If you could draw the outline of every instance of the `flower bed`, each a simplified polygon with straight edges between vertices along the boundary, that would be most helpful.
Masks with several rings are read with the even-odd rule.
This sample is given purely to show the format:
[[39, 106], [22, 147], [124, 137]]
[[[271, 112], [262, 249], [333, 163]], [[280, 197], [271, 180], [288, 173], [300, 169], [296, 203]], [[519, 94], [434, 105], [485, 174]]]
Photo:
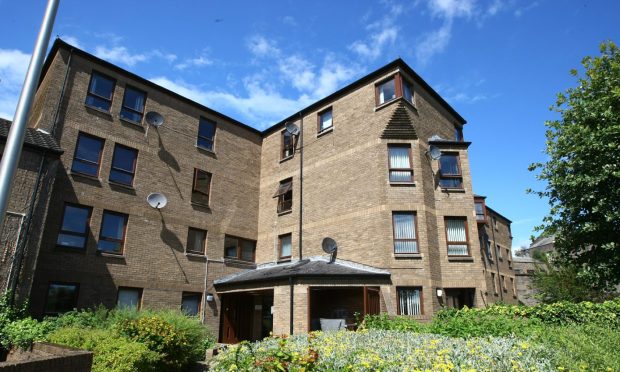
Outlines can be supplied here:
[[493, 371], [548, 371], [555, 370], [551, 352], [546, 349], [512, 337], [500, 338], [473, 338], [468, 340], [428, 334], [421, 334], [388, 330], [365, 330], [357, 332], [341, 331], [337, 332], [318, 332], [293, 336], [289, 338], [270, 338], [254, 343], [243, 343], [232, 346], [214, 358], [210, 366], [213, 371], [228, 371], [233, 370], [254, 371], [271, 370], [308, 371], [312, 370], [347, 371], [379, 370], [384, 371], [401, 371], [405, 370], [456, 371], [488, 370]]

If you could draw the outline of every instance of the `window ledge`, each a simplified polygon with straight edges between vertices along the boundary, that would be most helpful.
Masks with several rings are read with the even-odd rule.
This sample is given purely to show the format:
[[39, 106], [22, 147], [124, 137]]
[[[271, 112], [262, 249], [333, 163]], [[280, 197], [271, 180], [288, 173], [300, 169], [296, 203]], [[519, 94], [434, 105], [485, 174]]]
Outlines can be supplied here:
[[448, 261], [461, 262], [473, 262], [474, 260], [474, 258], [470, 256], [448, 256]]
[[290, 214], [292, 213], [292, 209], [288, 210], [280, 212], [277, 213], [278, 216], [282, 216], [285, 215]]
[[124, 118], [121, 116], [119, 116], [120, 121], [127, 123], [140, 128], [143, 129], [144, 129], [144, 126], [142, 122], [138, 122], [134, 121]]
[[290, 258], [292, 257], [285, 257], [283, 258], [279, 258], [276, 263], [278, 264], [283, 263], [290, 263], [292, 259]]
[[441, 190], [442, 192], [451, 193], [464, 193], [467, 191], [463, 188], [443, 188], [442, 186]]
[[256, 265], [255, 261], [250, 261], [238, 259], [239, 258], [224, 257], [224, 263], [241, 264], [247, 265], [250, 266], [256, 266]]
[[400, 254], [394, 253], [394, 258], [397, 259], [422, 259], [423, 257], [424, 256], [420, 253], [416, 253]]
[[210, 206], [207, 204], [202, 203], [193, 201], [191, 201], [191, 205], [194, 206], [206, 209], [210, 209]]
[[108, 180], [108, 182], [111, 186], [116, 187], [117, 187], [133, 191], [135, 191], [135, 189], [133, 186], [120, 183], [114, 181]]
[[279, 163], [282, 163], [289, 160], [293, 158], [293, 155], [290, 155], [290, 156], [283, 158], [280, 159]]
[[317, 133], [316, 137], [318, 138], [323, 136], [325, 135], [333, 132], [333, 126]]
[[396, 102], [398, 102], [400, 97], [396, 97], [398, 98], [395, 98], [383, 103], [376, 106], [375, 105], [374, 111], [376, 112], [383, 109], [383, 108], [387, 107]]
[[396, 186], [396, 187], [400, 186], [404, 186], [415, 187], [416, 185], [416, 183], [414, 182], [389, 182], [390, 186]]
[[54, 248], [54, 251], [73, 253], [85, 254], [86, 252], [86, 248], [73, 247], [60, 245], [56, 244]]
[[124, 260], [125, 258], [125, 256], [121, 253], [113, 253], [105, 251], [97, 250], [97, 255], [104, 257], [106, 257], [120, 259]]
[[213, 156], [217, 155], [216, 154], [214, 150], [203, 147], [196, 144], [195, 147], [202, 152], [203, 152], [209, 155]]
[[85, 103], [85, 107], [88, 109], [96, 111], [107, 115], [111, 118], [112, 118], [112, 113], [109, 111], [104, 110], [97, 107], [86, 104]]
[[73, 177], [76, 177], [94, 181], [96, 181], [99, 183], [101, 183], [102, 182], [100, 178], [98, 177], [73, 171], [70, 171], [70, 175]]
[[415, 104], [415, 94], [412, 98], [412, 99], [414, 102], [412, 102], [408, 100], [403, 97], [399, 97], [407, 104], [410, 105], [413, 109], [417, 111], [417, 106]]
[[192, 258], [200, 258], [205, 259], [207, 258], [205, 254], [190, 252], [185, 252], [185, 256]]

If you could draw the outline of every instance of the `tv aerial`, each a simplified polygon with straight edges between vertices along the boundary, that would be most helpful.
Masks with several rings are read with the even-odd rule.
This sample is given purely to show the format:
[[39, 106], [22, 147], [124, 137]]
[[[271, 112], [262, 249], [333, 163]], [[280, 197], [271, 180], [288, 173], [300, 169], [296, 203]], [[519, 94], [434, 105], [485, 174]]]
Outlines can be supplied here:
[[157, 192], [148, 195], [146, 199], [147, 199], [147, 203], [153, 208], [156, 209], [160, 209], [164, 208], [167, 204], [168, 201], [166, 196], [164, 194]]
[[150, 111], [146, 113], [145, 117], [146, 121], [149, 125], [146, 130], [145, 134], [145, 138], [147, 136], [149, 127], [155, 127], [156, 129], [160, 127], [164, 124], [165, 121], [163, 116], [157, 112], [153, 111]]
[[337, 244], [335, 240], [329, 237], [327, 237], [323, 239], [322, 244], [322, 248], [324, 252], [331, 255], [330, 259], [330, 263], [333, 263], [335, 260], [337, 252]]

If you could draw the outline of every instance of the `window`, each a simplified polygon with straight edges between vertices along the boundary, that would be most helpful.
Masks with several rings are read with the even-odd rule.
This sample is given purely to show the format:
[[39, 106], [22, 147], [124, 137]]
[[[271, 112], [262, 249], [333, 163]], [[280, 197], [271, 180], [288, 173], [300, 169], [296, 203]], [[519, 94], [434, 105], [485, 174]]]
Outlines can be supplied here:
[[89, 224], [92, 211], [92, 208], [84, 206], [71, 204], [65, 204], [63, 214], [61, 228], [57, 238], [57, 245], [64, 247], [83, 249], [86, 247]]
[[117, 308], [140, 309], [141, 306], [142, 296], [143, 289], [139, 288], [123, 287], [119, 287], [118, 291], [117, 300]]
[[132, 186], [135, 174], [137, 157], [138, 155], [138, 150], [134, 149], [118, 144], [115, 145], [109, 179], [109, 181], [129, 186]]
[[498, 292], [497, 288], [496, 277], [495, 273], [491, 273], [491, 276], [493, 288], [493, 293], [497, 294]]
[[439, 183], [442, 188], [446, 188], [459, 189], [463, 187], [462, 182], [462, 177], [460, 164], [459, 155], [455, 153], [442, 153], [439, 164], [440, 164], [440, 179]]
[[79, 284], [61, 283], [57, 283], [53, 282], [49, 284], [47, 294], [44, 311], [46, 315], [55, 315], [71, 311], [77, 307], [77, 299], [79, 288]]
[[417, 237], [416, 214], [411, 212], [394, 212], [393, 217], [394, 252], [396, 254], [419, 253]]
[[464, 142], [463, 133], [462, 127], [456, 126], [455, 127], [454, 133], [455, 141], [458, 142]]
[[80, 132], [78, 136], [74, 157], [72, 164], [72, 172], [78, 173], [94, 177], [98, 176], [102, 152], [104, 145], [104, 141], [103, 139]]
[[282, 259], [290, 258], [292, 253], [292, 234], [287, 234], [283, 235], [279, 235], [279, 258]]
[[123, 103], [120, 114], [120, 118], [136, 123], [141, 124], [144, 113], [146, 94], [145, 92], [139, 90], [129, 86], [126, 86], [124, 94]]
[[495, 216], [493, 216], [492, 219], [493, 226], [496, 231], [500, 230], [499, 229], [499, 226], [497, 220]]
[[506, 292], [507, 290], [506, 282], [505, 277], [504, 275], [500, 275], [500, 284], [503, 291]]
[[378, 85], [377, 86], [377, 104], [380, 105], [396, 98], [395, 78], [392, 78]]
[[194, 169], [194, 175], [191, 201], [198, 204], [205, 205], [205, 206], [209, 205], [210, 186], [211, 184], [212, 174], [208, 172], [198, 169]]
[[411, 158], [411, 147], [408, 145], [388, 145], [389, 167], [389, 182], [404, 182], [409, 183], [413, 182], [413, 172]]
[[255, 252], [256, 242], [249, 240], [226, 235], [225, 238], [225, 258], [230, 258], [242, 260], [247, 261], [254, 261], [255, 257]]
[[292, 157], [294, 153], [295, 149], [295, 136], [286, 130], [281, 132], [281, 159], [286, 159]]
[[118, 254], [122, 254], [125, 239], [128, 215], [120, 213], [104, 210], [102, 218], [101, 228], [99, 237], [98, 250], [100, 251]]
[[481, 248], [485, 250], [487, 256], [489, 261], [493, 261], [493, 256], [491, 246], [488, 235], [484, 231], [480, 236], [480, 242]]
[[320, 133], [328, 129], [331, 129], [333, 125], [332, 110], [333, 109], [329, 108], [318, 115], [318, 133]]
[[186, 252], [191, 253], [203, 255], [205, 254], [205, 247], [206, 243], [207, 231], [205, 230], [189, 227], [188, 230], [188, 236], [187, 241]]
[[501, 260], [503, 260], [502, 249], [500, 245], [498, 244], [496, 244], [496, 246], [498, 257]]
[[273, 197], [278, 198], [277, 213], [286, 213], [292, 210], [293, 197], [292, 178], [290, 178], [280, 182], [278, 189]]
[[485, 211], [485, 207], [483, 202], [475, 202], [475, 207], [476, 217], [477, 221], [483, 221], [483, 223], [486, 219]]
[[467, 227], [466, 218], [445, 217], [445, 225], [447, 241], [448, 253], [449, 256], [468, 256], [469, 254]]
[[110, 111], [115, 84], [115, 80], [94, 71], [92, 73], [87, 95], [86, 100], [86, 105], [105, 111]]
[[421, 288], [397, 288], [398, 304], [399, 304], [398, 311], [398, 315], [422, 315], [422, 292]]
[[202, 117], [200, 117], [199, 124], [199, 128], [197, 140], [197, 146], [201, 148], [205, 149], [209, 151], [214, 151], [214, 141], [216, 130], [216, 122]]
[[517, 296], [515, 283], [515, 279], [511, 277], [510, 279], [512, 291], [513, 292], [513, 296]]
[[510, 248], [506, 248], [506, 255], [508, 263], [509, 268], [512, 268], [512, 259], [511, 252]]
[[403, 79], [403, 97], [409, 102], [413, 104], [413, 89], [411, 84]]
[[182, 298], [181, 311], [185, 314], [191, 316], [198, 316], [200, 313], [202, 294], [200, 293], [186, 292], [182, 292]]

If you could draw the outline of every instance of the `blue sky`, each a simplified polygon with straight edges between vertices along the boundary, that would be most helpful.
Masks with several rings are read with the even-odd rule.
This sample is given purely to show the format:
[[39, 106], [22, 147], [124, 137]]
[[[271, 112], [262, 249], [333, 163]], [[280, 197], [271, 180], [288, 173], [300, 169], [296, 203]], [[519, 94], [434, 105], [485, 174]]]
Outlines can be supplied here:
[[[263, 129], [315, 101], [398, 57], [403, 58], [468, 121], [464, 131], [465, 139], [473, 142], [469, 151], [475, 193], [488, 196], [487, 203], [513, 221], [514, 248], [527, 244], [533, 228], [549, 210], [546, 202], [524, 192], [527, 187], [544, 188], [526, 168], [530, 163], [544, 160], [544, 121], [556, 117], [548, 109], [559, 92], [576, 84], [568, 70], [580, 66], [581, 57], [598, 54], [598, 45], [605, 40], [620, 42], [620, 1], [480, 0], [340, 1], [160, 1], [93, 1], [61, 0], [53, 34], [104, 59], [259, 129]], [[28, 0], [0, 0], [0, 117], [11, 119], [44, 10], [45, 2]]]

